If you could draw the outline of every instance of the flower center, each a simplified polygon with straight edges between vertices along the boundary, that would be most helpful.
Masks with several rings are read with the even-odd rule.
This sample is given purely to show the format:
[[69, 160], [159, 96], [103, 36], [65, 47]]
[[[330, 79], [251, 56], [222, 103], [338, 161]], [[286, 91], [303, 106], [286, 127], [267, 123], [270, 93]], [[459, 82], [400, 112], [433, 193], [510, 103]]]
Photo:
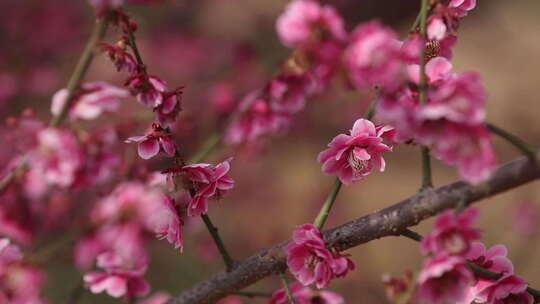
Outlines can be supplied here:
[[353, 170], [355, 174], [355, 175], [359, 175], [361, 173], [366, 169], [367, 165], [367, 161], [363, 160], [360, 159], [356, 157], [353, 151], [352, 150], [349, 154], [348, 159], [348, 163]]

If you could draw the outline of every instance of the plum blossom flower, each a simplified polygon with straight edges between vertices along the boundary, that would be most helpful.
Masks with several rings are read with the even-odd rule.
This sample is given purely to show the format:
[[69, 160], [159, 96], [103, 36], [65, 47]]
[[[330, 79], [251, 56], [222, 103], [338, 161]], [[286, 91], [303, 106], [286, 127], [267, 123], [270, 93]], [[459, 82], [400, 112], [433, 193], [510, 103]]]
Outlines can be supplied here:
[[381, 153], [393, 151], [391, 148], [383, 143], [383, 135], [391, 129], [384, 127], [376, 127], [371, 121], [364, 119], [358, 119], [354, 124], [349, 135], [343, 134], [338, 135], [330, 142], [328, 149], [320, 153], [317, 160], [323, 164], [322, 171], [328, 175], [336, 175], [345, 185], [357, 181], [370, 174], [373, 169], [378, 169], [382, 172], [385, 168], [385, 162]]
[[0, 275], [0, 282], [3, 286], [0, 290], [0, 303], [27, 304], [25, 303], [40, 304], [46, 304], [47, 302], [41, 295], [41, 291], [46, 282], [44, 273], [40, 270], [33, 267], [16, 264], [12, 264], [6, 271], [4, 274]]
[[129, 87], [135, 97], [136, 96], [138, 102], [148, 107], [154, 108], [161, 105], [163, 102], [163, 94], [167, 89], [167, 84], [162, 80], [156, 76], [148, 75], [146, 73], [142, 73], [131, 77], [127, 80], [125, 85]]
[[151, 131], [145, 135], [141, 136], [136, 136], [128, 138], [125, 142], [127, 143], [138, 142], [138, 153], [141, 158], [145, 159], [149, 159], [157, 155], [161, 151], [165, 152], [168, 156], [174, 156], [176, 151], [176, 147], [170, 133], [166, 129], [162, 128], [159, 124], [153, 123]]
[[130, 75], [134, 75], [139, 71], [139, 66], [135, 59], [131, 54], [126, 51], [125, 42], [121, 41], [115, 45], [111, 45], [104, 43], [100, 44], [102, 50], [107, 53], [109, 58], [113, 63], [118, 71], [126, 72]]
[[[126, 90], [110, 85], [105, 82], [89, 82], [83, 84], [80, 92], [77, 92], [73, 98], [73, 102], [69, 111], [69, 116], [71, 120], [83, 119], [87, 120], [91, 120], [96, 118], [104, 112], [113, 112], [117, 110], [121, 99], [126, 97], [130, 94]], [[53, 115], [59, 115], [61, 110], [65, 103], [69, 93], [67, 89], [60, 89], [53, 97], [51, 111]]]
[[402, 50], [402, 43], [398, 40], [398, 36], [392, 29], [382, 26], [378, 21], [372, 21], [367, 23], [359, 25], [353, 32], [351, 36], [351, 43], [345, 51], [345, 64], [351, 81], [358, 89], [366, 89], [375, 86], [382, 86], [383, 90], [392, 91], [402, 84], [405, 74], [405, 69], [404, 60], [410, 56], [408, 50]]
[[344, 29], [343, 21], [332, 6], [320, 6], [317, 2], [310, 0], [294, 0], [288, 4], [286, 10], [278, 19], [276, 25], [276, 29], [282, 43], [287, 46], [292, 48], [305, 46], [313, 42], [313, 38], [317, 31], [323, 31], [325, 35], [330, 36], [338, 40], [345, 40], [347, 35]]
[[83, 154], [76, 139], [72, 133], [63, 130], [52, 128], [48, 128], [40, 131], [37, 135], [37, 147], [31, 152], [30, 159], [32, 166], [27, 174], [28, 180], [26, 186], [28, 189], [28, 194], [34, 197], [39, 197], [48, 186], [52, 186], [69, 187], [74, 183], [77, 172], [81, 167], [83, 163]]
[[106, 252], [98, 255], [97, 264], [98, 267], [104, 269], [104, 271], [92, 271], [85, 274], [83, 278], [85, 284], [93, 294], [105, 292], [111, 296], [117, 298], [126, 296], [130, 299], [136, 296], [143, 296], [149, 293], [150, 288], [147, 282], [142, 276], [145, 273], [147, 266], [145, 262], [141, 262], [130, 270], [124, 267], [122, 258], [112, 252]]
[[[292, 295], [295, 300], [297, 304], [309, 304], [313, 303], [328, 304], [345, 304], [343, 297], [336, 293], [327, 290], [317, 292], [297, 282], [295, 282], [289, 285]], [[288, 304], [289, 302], [285, 289], [282, 288], [275, 291], [267, 304]]]
[[185, 224], [179, 215], [179, 211], [177, 210], [175, 200], [167, 196], [162, 200], [163, 204], [163, 207], [157, 210], [152, 214], [150, 214], [150, 221], [154, 231], [159, 239], [165, 239], [175, 247], [175, 249], [183, 250], [183, 243], [182, 226]]
[[285, 73], [287, 74], [282, 74], [270, 81], [267, 88], [270, 99], [270, 107], [275, 111], [289, 114], [293, 114], [304, 108], [306, 98], [312, 94], [316, 84], [309, 73]]
[[524, 280], [517, 276], [512, 274], [508, 274], [501, 277], [501, 278], [479, 290], [476, 298], [482, 303], [497, 304], [511, 303], [524, 304], [534, 304], [534, 297], [526, 291], [528, 285]]
[[430, 252], [434, 254], [438, 254], [442, 253], [452, 255], [464, 255], [471, 247], [471, 243], [481, 238], [481, 233], [479, 229], [472, 227], [480, 212], [475, 208], [468, 208], [457, 215], [451, 210], [446, 211], [437, 217], [433, 230], [423, 238], [421, 245], [422, 251], [426, 253]]
[[382, 281], [385, 286], [387, 298], [393, 302], [399, 302], [403, 297], [408, 295], [407, 293], [410, 287], [414, 284], [413, 279], [413, 275], [411, 271], [406, 271], [403, 277], [395, 277], [385, 273], [382, 277]]
[[172, 126], [176, 121], [179, 113], [182, 109], [181, 104], [181, 98], [183, 91], [182, 92], [183, 87], [180, 87], [175, 90], [170, 92], [163, 93], [163, 102], [154, 109], [158, 121], [161, 125], [168, 126]]
[[10, 239], [6, 238], [2, 238], [0, 241], [0, 276], [4, 274], [7, 270], [8, 266], [13, 263], [22, 260], [23, 255], [20, 249], [17, 245], [11, 244]]
[[296, 228], [293, 234], [293, 241], [288, 244], [286, 248], [287, 256], [287, 264], [291, 272], [299, 282], [306, 286], [314, 283], [318, 288], [322, 288], [328, 285], [331, 280], [337, 277], [342, 277], [355, 267], [354, 262], [347, 256], [336, 252], [332, 252], [325, 247], [325, 243], [319, 230], [311, 224], [306, 224]]
[[[496, 245], [488, 249], [486, 247], [482, 242], [473, 242], [468, 252], [466, 253], [465, 258], [471, 262], [479, 266], [492, 272], [505, 275], [509, 275], [513, 273], [513, 266], [511, 261], [507, 257], [507, 248], [503, 245]], [[488, 278], [478, 275], [474, 284], [468, 288], [466, 297], [462, 303], [464, 304], [468, 304], [474, 301], [482, 302], [482, 303], [486, 301], [486, 295], [479, 295], [488, 287], [494, 284], [496, 280], [492, 280]]]
[[189, 216], [204, 214], [208, 213], [208, 199], [215, 197], [215, 198], [219, 198], [234, 186], [234, 180], [226, 174], [230, 171], [230, 158], [216, 165], [206, 164], [203, 163], [183, 166], [181, 170], [186, 173], [188, 178], [193, 184], [195, 193], [192, 193], [192, 197], [188, 204], [187, 211]]
[[418, 277], [416, 295], [417, 303], [435, 304], [454, 303], [462, 301], [465, 297], [467, 287], [473, 283], [474, 278], [473, 274], [466, 264], [462, 257], [442, 254], [429, 259], [425, 262], [424, 266]]

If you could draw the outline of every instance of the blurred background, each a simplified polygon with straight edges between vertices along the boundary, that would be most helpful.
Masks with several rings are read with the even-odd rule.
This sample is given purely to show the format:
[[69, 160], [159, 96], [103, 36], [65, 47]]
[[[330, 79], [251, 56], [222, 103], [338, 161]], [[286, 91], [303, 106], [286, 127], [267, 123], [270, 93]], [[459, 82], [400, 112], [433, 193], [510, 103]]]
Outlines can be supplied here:
[[[172, 86], [184, 85], [183, 111], [175, 131], [179, 145], [188, 155], [197, 149], [211, 132], [219, 113], [219, 102], [236, 102], [249, 91], [263, 86], [291, 52], [280, 44], [274, 29], [275, 20], [288, 1], [281, 0], [171, 0], [151, 5], [130, 5], [125, 9], [139, 24], [137, 35], [140, 49], [151, 74], [159, 75]], [[287, 135], [264, 139], [256, 145], [240, 149], [220, 148], [207, 160], [212, 163], [234, 155], [231, 174], [236, 181], [236, 187], [219, 202], [212, 202], [210, 214], [233, 256], [242, 259], [288, 238], [296, 225], [312, 221], [335, 179], [322, 174], [316, 156], [336, 134], [346, 132], [369, 104], [369, 95], [351, 91], [338, 81], [326, 94], [309, 101], [305, 110], [299, 113]], [[453, 61], [455, 71], [475, 70], [481, 72], [488, 94], [488, 120], [516, 134], [537, 147], [540, 143], [540, 130], [538, 90], [540, 86], [540, 1], [479, 1], [477, 8], [462, 22]], [[94, 19], [92, 8], [84, 0], [2, 0], [0, 4], [0, 117], [18, 116], [26, 107], [33, 108], [37, 117], [49, 119], [51, 95], [64, 86], [85, 43]], [[485, 232], [484, 242], [489, 246], [501, 243], [508, 247], [517, 272], [535, 287], [540, 285], [540, 227], [540, 185], [536, 182], [477, 204], [481, 211], [479, 225]], [[420, 153], [416, 147], [400, 146], [386, 156], [387, 168], [385, 174], [375, 173], [365, 180], [343, 188], [328, 222], [328, 228], [388, 206], [414, 194], [420, 186]], [[384, 273], [400, 275], [407, 270], [417, 271], [423, 262], [417, 244], [405, 238], [388, 237], [349, 250], [358, 268], [343, 280], [335, 280], [328, 288], [342, 294], [348, 303], [388, 303], [381, 277]], [[156, 241], [152, 250], [153, 257], [147, 277], [155, 291], [164, 290], [174, 295], [223, 268], [221, 260], [204, 226], [197, 217], [185, 225], [185, 249], [182, 254], [165, 242]], [[325, 2], [336, 6], [345, 19], [349, 30], [362, 21], [378, 18], [405, 36], [417, 13], [419, 1], [334, 0]], [[72, 254], [68, 250], [48, 262], [48, 282], [45, 292], [53, 303], [63, 303], [82, 275], [71, 265]], [[152, 119], [152, 113], [133, 100], [123, 103], [122, 110], [103, 119], [140, 124], [140, 128], [128, 136], [140, 134]], [[97, 56], [86, 81], [106, 80], [121, 87], [124, 76], [115, 71], [105, 56]], [[458, 180], [455, 170], [434, 161], [434, 183], [440, 185]], [[494, 141], [500, 164], [520, 155], [513, 147], [495, 137]], [[278, 278], [268, 278], [247, 289], [270, 292], [280, 287]], [[108, 296], [85, 293], [79, 303], [115, 303]], [[431, 219], [414, 228], [423, 233], [430, 231]], [[238, 298], [244, 303], [262, 303], [266, 301]], [[106, 39], [112, 43], [118, 33], [110, 32]], [[104, 122], [99, 120], [82, 126], [90, 128]], [[163, 165], [156, 161], [153, 168], [161, 169]]]

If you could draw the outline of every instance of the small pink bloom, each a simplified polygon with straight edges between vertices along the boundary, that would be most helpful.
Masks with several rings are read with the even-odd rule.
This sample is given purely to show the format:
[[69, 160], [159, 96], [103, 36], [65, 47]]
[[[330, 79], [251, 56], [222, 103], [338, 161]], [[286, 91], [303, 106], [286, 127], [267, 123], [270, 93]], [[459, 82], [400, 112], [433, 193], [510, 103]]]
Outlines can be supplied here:
[[[442, 81], [449, 77], [452, 69], [452, 65], [446, 58], [442, 57], [435, 57], [428, 61], [425, 67], [425, 72], [427, 77], [428, 85], [433, 85], [438, 82]], [[409, 79], [415, 83], [419, 84], [420, 73], [420, 69], [419, 65], [409, 65], [407, 68]]]
[[[113, 112], [117, 110], [119, 106], [121, 98], [125, 98], [129, 95], [128, 91], [108, 84], [104, 82], [91, 82], [82, 84], [82, 89], [73, 96], [73, 102], [68, 112], [71, 120], [83, 119], [87, 120], [91, 120], [96, 118], [104, 112]], [[53, 97], [51, 111], [53, 115], [59, 115], [61, 110], [65, 103], [68, 96], [68, 89], [60, 89]]]
[[138, 102], [148, 107], [154, 108], [161, 105], [163, 102], [163, 94], [167, 89], [167, 84], [162, 80], [156, 76], [148, 75], [143, 73], [133, 76], [126, 81], [126, 85], [130, 88], [133, 95], [136, 96]]
[[148, 284], [142, 276], [145, 272], [147, 267], [146, 262], [142, 261], [130, 269], [125, 267], [125, 260], [120, 256], [112, 252], [106, 252], [99, 255], [97, 261], [97, 266], [105, 270], [103, 271], [92, 271], [85, 274], [83, 278], [85, 284], [91, 292], [96, 294], [104, 291], [111, 296], [117, 298], [121, 297], [125, 295], [130, 299], [136, 296], [142, 296], [147, 295], [150, 289]]
[[181, 105], [181, 98], [183, 91], [182, 92], [183, 87], [179, 87], [175, 91], [163, 93], [163, 102], [154, 109], [159, 123], [165, 126], [172, 126], [176, 122], [179, 112], [182, 110]]
[[441, 40], [445, 38], [447, 34], [447, 28], [443, 20], [443, 19], [438, 16], [429, 19], [427, 27], [427, 30], [428, 38], [432, 40]]
[[192, 216], [202, 214], [206, 214], [208, 210], [208, 199], [213, 198], [219, 198], [234, 186], [234, 180], [229, 176], [227, 174], [230, 169], [230, 158], [215, 166], [208, 164], [195, 164], [182, 167], [182, 171], [186, 172], [189, 178], [194, 184], [196, 192], [195, 192], [188, 205], [188, 216]]
[[386, 293], [387, 297], [390, 301], [399, 303], [402, 298], [407, 295], [409, 288], [414, 284], [413, 279], [413, 275], [411, 271], [406, 271], [404, 277], [394, 277], [387, 274], [383, 274], [382, 281], [386, 288]]
[[[49, 128], [41, 131], [37, 134], [38, 144], [37, 148], [31, 153], [30, 159], [31, 167], [29, 173], [35, 177], [39, 176], [39, 181], [49, 186], [56, 185], [62, 187], [69, 187], [74, 183], [77, 171], [81, 168], [83, 161], [82, 152], [76, 139], [72, 133], [58, 129], [53, 128]], [[34, 193], [31, 188], [29, 193]], [[31, 183], [26, 186], [31, 186]]]
[[0, 241], [0, 276], [4, 275], [7, 270], [7, 267], [11, 264], [15, 262], [22, 261], [23, 255], [19, 247], [13, 244], [12, 245], [10, 240], [6, 238], [2, 238]]
[[181, 252], [183, 248], [183, 243], [182, 226], [185, 224], [179, 215], [174, 199], [167, 196], [163, 200], [163, 207], [155, 211], [154, 213], [149, 215], [150, 219], [150, 226], [153, 226], [153, 229], [159, 239], [165, 239], [177, 249], [180, 248]]
[[466, 295], [466, 288], [473, 283], [474, 277], [472, 273], [465, 263], [464, 258], [442, 254], [429, 259], [425, 263], [423, 268], [418, 278], [418, 284], [416, 292], [416, 298], [418, 303], [435, 304], [455, 303], [461, 301]]
[[139, 66], [136, 61], [134, 57], [129, 53], [125, 50], [125, 45], [120, 44], [116, 45], [110, 45], [102, 42], [101, 46], [102, 50], [107, 53], [108, 57], [114, 64], [118, 72], [119, 71], [123, 71], [127, 72], [131, 76], [135, 75], [139, 71]]
[[452, 255], [463, 255], [469, 250], [472, 242], [480, 239], [481, 235], [480, 230], [472, 227], [479, 213], [477, 209], [473, 208], [467, 208], [457, 216], [452, 210], [446, 211], [437, 217], [432, 232], [425, 236], [421, 243], [421, 248], [424, 253], [432, 253], [438, 255], [442, 253]]
[[517, 276], [512, 274], [508, 274], [495, 281], [483, 287], [483, 289], [479, 290], [476, 299], [482, 303], [495, 304], [515, 303], [516, 304], [534, 304], [534, 298], [526, 290], [528, 285], [524, 280]]
[[383, 26], [378, 21], [372, 21], [358, 26], [352, 33], [351, 42], [345, 53], [345, 63], [350, 79], [355, 86], [360, 89], [368, 89], [374, 86], [382, 86], [383, 90], [392, 91], [402, 84], [404, 77], [404, 60], [406, 56], [401, 49], [402, 44], [398, 39], [397, 34], [390, 28]]
[[290, 73], [286, 74], [282, 74], [270, 81], [267, 88], [270, 99], [270, 107], [275, 111], [289, 114], [293, 114], [303, 109], [307, 97], [312, 94], [315, 88], [315, 83], [310, 74], [306, 73], [297, 74], [295, 73]]
[[176, 149], [175, 143], [170, 134], [167, 130], [162, 128], [159, 124], [154, 123], [150, 132], [143, 136], [137, 136], [128, 138], [125, 142], [127, 143], [138, 142], [138, 153], [141, 158], [145, 159], [149, 159], [157, 155], [161, 151], [165, 152], [169, 156], [174, 156]]
[[355, 123], [349, 135], [341, 134], [335, 137], [329, 145], [330, 148], [320, 153], [317, 160], [323, 164], [322, 171], [328, 175], [336, 175], [345, 185], [357, 181], [370, 174], [373, 169], [378, 169], [382, 172], [385, 168], [385, 162], [382, 156], [382, 153], [391, 151], [391, 148], [383, 143], [382, 135], [390, 129], [382, 128], [377, 129], [371, 121], [364, 119], [358, 119]]
[[354, 269], [354, 263], [347, 256], [337, 253], [333, 253], [326, 248], [322, 235], [318, 229], [309, 223], [296, 228], [293, 234], [293, 241], [288, 244], [286, 248], [287, 256], [287, 264], [291, 272], [299, 282], [306, 286], [314, 283], [319, 289], [327, 286], [330, 281], [336, 277], [346, 276], [347, 272]]
[[292, 48], [303, 46], [304, 47], [313, 42], [317, 31], [321, 30], [332, 37], [337, 40], [344, 40], [346, 37], [343, 21], [334, 8], [327, 6], [320, 6], [317, 2], [310, 0], [295, 0], [289, 3], [284, 13], [278, 18], [276, 26], [278, 34], [283, 44]]
[[240, 116], [232, 123], [226, 132], [224, 141], [230, 144], [238, 144], [253, 141], [262, 135], [279, 133], [287, 128], [290, 123], [290, 115], [273, 111], [266, 96], [262, 96], [261, 92], [255, 91], [248, 94], [240, 103], [238, 109]]

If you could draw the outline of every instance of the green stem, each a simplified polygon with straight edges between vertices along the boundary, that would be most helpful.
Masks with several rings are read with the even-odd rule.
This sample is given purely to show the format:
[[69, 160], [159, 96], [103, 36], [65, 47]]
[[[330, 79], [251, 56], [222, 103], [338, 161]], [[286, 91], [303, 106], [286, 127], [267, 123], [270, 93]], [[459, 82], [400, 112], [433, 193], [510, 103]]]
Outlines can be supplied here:
[[234, 265], [234, 264], [233, 260], [229, 254], [220, 236], [219, 237], [218, 229], [214, 226], [209, 217], [207, 214], [202, 214], [201, 217], [212, 237], [216, 246], [222, 257], [226, 266], [227, 271], [233, 270], [232, 269]]
[[518, 149], [532, 161], [536, 161], [536, 157], [535, 150], [532, 148], [520, 138], [494, 125], [490, 123], [486, 123], [486, 127], [493, 133], [499, 136], [507, 141]]
[[104, 36], [108, 27], [109, 19], [108, 15], [100, 19], [97, 19], [90, 37], [69, 80], [66, 88], [68, 92], [65, 103], [61, 109], [60, 113], [52, 118], [49, 124], [51, 127], [55, 127], [59, 126], [65, 117], [73, 101], [74, 93], [79, 86], [82, 80], [86, 74], [94, 56], [94, 52], [96, 45]]
[[134, 54], [137, 61], [137, 62], [143, 70], [145, 66], [139, 51], [136, 43], [136, 39], [133, 33], [129, 20], [128, 19], [125, 23], [125, 24], [127, 28], [129, 44]]
[[334, 203], [341, 188], [342, 184], [340, 180], [338, 179], [337, 178], [332, 189], [328, 196], [323, 204], [322, 208], [320, 209], [319, 213], [314, 222], [314, 226], [315, 226], [321, 230], [325, 223], [331, 209]]
[[[423, 146], [421, 151], [422, 165], [422, 189], [428, 188], [432, 187], [432, 179], [429, 149]], [[424, 42], [420, 58], [419, 96], [419, 100], [420, 104], [426, 103], [427, 78], [425, 73], [426, 59], [426, 46]], [[428, 0], [421, 0], [421, 6], [419, 14], [420, 34], [425, 41], [427, 41], [427, 16], [429, 8]]]
[[431, 168], [430, 153], [429, 149], [427, 147], [423, 147], [421, 148], [422, 168], [422, 189], [429, 188], [433, 187], [432, 180], [432, 173]]
[[217, 147], [221, 140], [221, 136], [219, 134], [215, 133], [210, 136], [203, 144], [201, 148], [190, 158], [188, 162], [191, 163], [197, 163], [203, 160], [204, 159]]
[[[472, 262], [467, 261], [467, 266], [475, 273], [481, 276], [492, 280], [496, 280], [502, 277], [502, 274], [493, 272], [478, 265]], [[406, 229], [400, 233], [407, 238], [420, 242], [424, 237], [418, 233], [413, 231], [409, 229]], [[535, 289], [530, 287], [528, 287], [526, 291], [534, 297], [536, 302], [540, 301], [540, 290]]]
[[290, 304], [296, 304], [296, 302], [293, 296], [288, 283], [285, 273], [281, 272], [279, 275], [283, 285], [288, 299]]

